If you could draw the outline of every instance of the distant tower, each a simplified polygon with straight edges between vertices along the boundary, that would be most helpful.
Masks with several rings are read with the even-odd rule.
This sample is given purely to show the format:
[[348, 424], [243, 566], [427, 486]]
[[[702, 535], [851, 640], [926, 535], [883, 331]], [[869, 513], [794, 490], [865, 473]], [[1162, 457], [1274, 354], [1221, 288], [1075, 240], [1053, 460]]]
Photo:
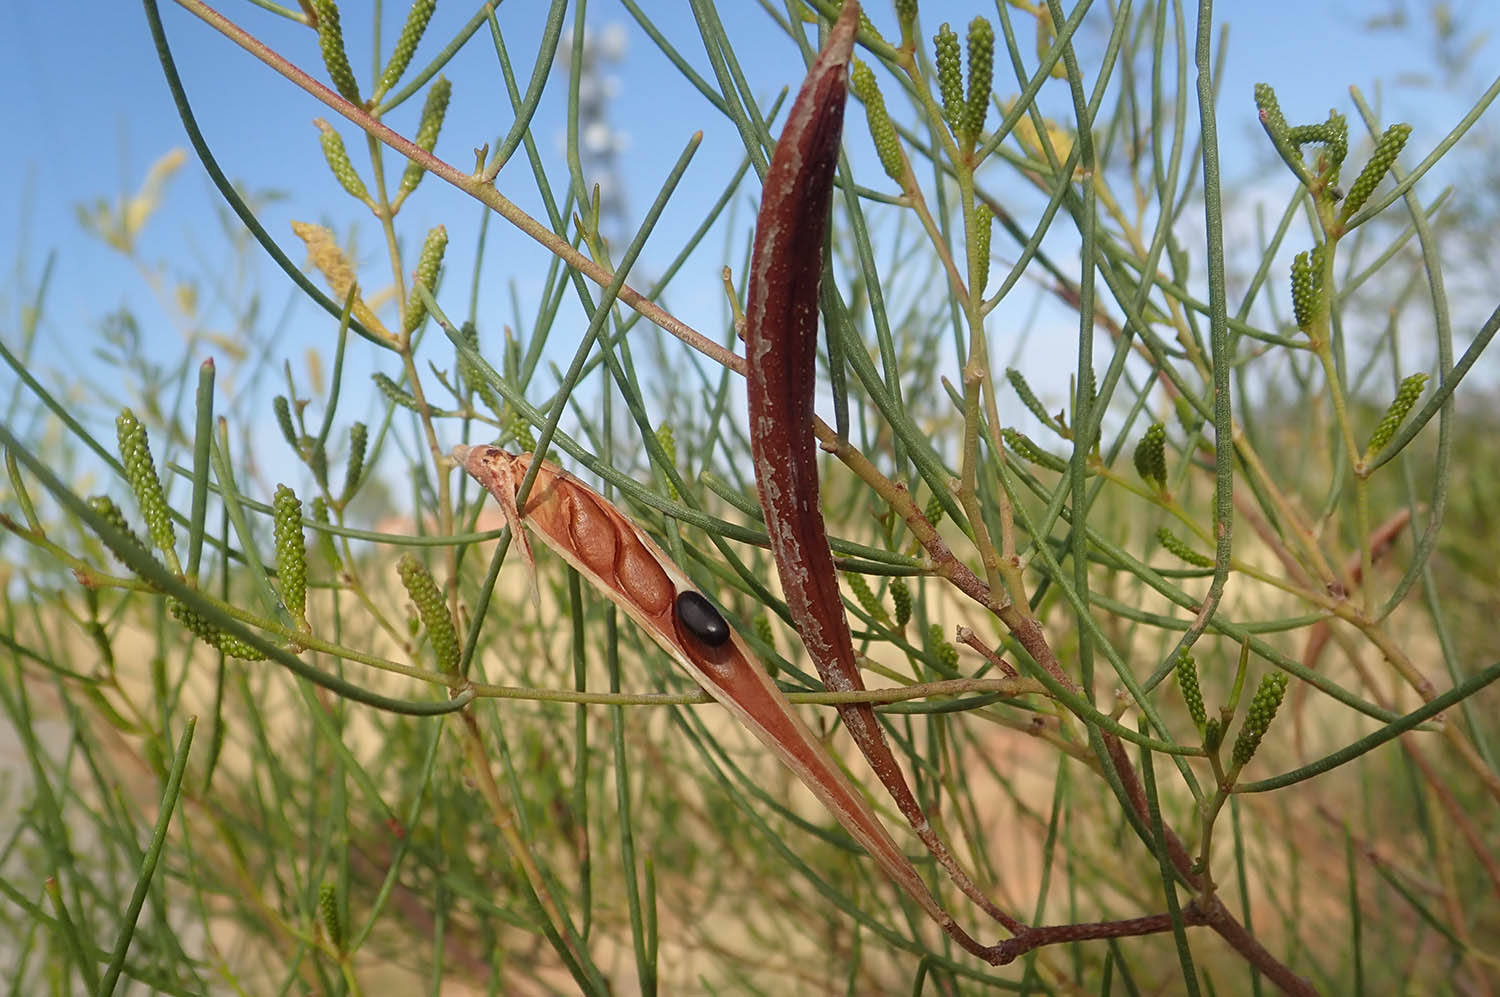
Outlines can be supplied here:
[[[579, 149], [588, 196], [592, 197], [592, 186], [598, 184], [600, 191], [600, 232], [615, 248], [628, 236], [624, 181], [619, 172], [619, 156], [629, 145], [629, 134], [613, 129], [609, 119], [608, 103], [620, 90], [620, 79], [608, 71], [610, 66], [622, 61], [627, 47], [627, 34], [623, 26], [615, 22], [599, 33], [586, 35], [582, 51], [579, 90]], [[572, 55], [571, 28], [556, 51], [559, 69], [568, 71]]]

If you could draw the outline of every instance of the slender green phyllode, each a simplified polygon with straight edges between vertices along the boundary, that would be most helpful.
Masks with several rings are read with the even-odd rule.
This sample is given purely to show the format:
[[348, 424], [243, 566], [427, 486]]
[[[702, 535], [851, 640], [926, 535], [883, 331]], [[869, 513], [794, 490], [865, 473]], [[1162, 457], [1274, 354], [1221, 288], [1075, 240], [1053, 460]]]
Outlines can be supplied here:
[[317, 20], [316, 26], [322, 58], [336, 89], [347, 101], [360, 104], [359, 88], [345, 50], [337, 4], [332, 0], [311, 0], [311, 6]]
[[153, 544], [162, 552], [173, 572], [179, 571], [175, 551], [175, 534], [165, 496], [153, 462], [146, 429], [129, 408], [124, 408], [116, 421], [118, 445], [126, 479], [137, 500]]
[[1242, 767], [1250, 761], [1280, 706], [1287, 683], [1287, 676], [1281, 672], [1273, 672], [1263, 678], [1250, 704], [1245, 721], [1233, 747], [1232, 759], [1235, 767]]
[[1395, 397], [1371, 436], [1366, 449], [1366, 458], [1373, 457], [1389, 443], [1423, 392], [1429, 376], [1425, 373], [1416, 373], [1405, 378], [1399, 386]]
[[413, 555], [407, 554], [398, 561], [398, 576], [416, 607], [431, 642], [439, 667], [450, 674], [457, 674], [460, 660], [460, 647], [455, 628], [435, 581], [426, 566]]

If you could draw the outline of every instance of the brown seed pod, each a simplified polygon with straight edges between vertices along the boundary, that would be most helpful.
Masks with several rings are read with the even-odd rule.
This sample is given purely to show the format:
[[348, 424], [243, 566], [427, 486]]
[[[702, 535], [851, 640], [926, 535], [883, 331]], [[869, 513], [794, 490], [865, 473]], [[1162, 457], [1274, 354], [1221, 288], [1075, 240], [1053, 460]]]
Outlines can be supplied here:
[[526, 527], [644, 629], [693, 678], [783, 761], [909, 896], [968, 950], [993, 962], [999, 955], [970, 938], [932, 896], [919, 874], [823, 744], [800, 719], [745, 643], [647, 534], [598, 493], [551, 463], [542, 462], [524, 508], [517, 507], [516, 491], [535, 457], [531, 454], [513, 455], [493, 446], [459, 447], [454, 448], [452, 457], [499, 501], [519, 539]]
[[[820, 507], [814, 416], [819, 290], [846, 94], [846, 76], [857, 28], [858, 4], [848, 1], [793, 104], [764, 181], [747, 290], [746, 319], [746, 370], [751, 448], [759, 496], [789, 613], [826, 687], [837, 692], [863, 689]], [[840, 716], [866, 759], [918, 836], [968, 897], [1015, 932], [1024, 926], [998, 909], [964, 873], [935, 832], [911, 790], [869, 703], [840, 705]], [[952, 936], [978, 955], [972, 938]]]

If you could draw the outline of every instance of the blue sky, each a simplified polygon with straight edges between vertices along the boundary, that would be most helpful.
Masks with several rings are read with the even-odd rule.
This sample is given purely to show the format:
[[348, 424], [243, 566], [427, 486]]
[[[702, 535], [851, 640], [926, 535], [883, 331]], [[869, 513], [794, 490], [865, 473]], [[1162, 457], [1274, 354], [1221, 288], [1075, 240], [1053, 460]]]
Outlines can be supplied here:
[[[39, 371], [64, 376], [91, 370], [80, 348], [107, 312], [126, 305], [137, 312], [154, 350], [169, 357], [182, 340], [133, 265], [82, 232], [74, 205], [134, 193], [152, 162], [185, 142], [137, 3], [105, 2], [82, 5], [11, 2], [0, 77], [10, 98], [0, 113], [12, 151], [0, 160], [0, 220], [7, 277], [0, 285], [0, 338], [15, 346], [20, 309], [50, 252], [57, 258], [36, 356]], [[1268, 149], [1254, 122], [1251, 84], [1262, 79], [1274, 83], [1291, 120], [1321, 119], [1331, 105], [1354, 117], [1347, 89], [1352, 83], [1383, 104], [1385, 120], [1408, 119], [1416, 128], [1408, 148], [1425, 155], [1466, 106], [1441, 88], [1405, 85], [1433, 66], [1423, 3], [1408, 3], [1414, 26], [1405, 32], [1360, 30], [1375, 4], [1272, 1], [1218, 3], [1217, 22], [1228, 27], [1229, 50], [1219, 114], [1223, 160], [1231, 183], [1246, 182]], [[358, 225], [361, 247], [374, 262], [366, 281], [383, 281], [378, 227], [332, 183], [310, 120], [330, 112], [180, 8], [163, 3], [167, 30], [200, 121], [226, 172], [253, 190], [281, 191], [283, 199], [267, 206], [263, 221], [297, 261], [305, 255], [288, 230], [291, 219]], [[641, 262], [649, 272], [662, 267], [741, 155], [739, 136], [669, 66], [622, 7], [600, 0], [588, 7], [591, 26], [622, 25], [629, 39], [614, 106], [616, 127], [630, 135], [621, 159], [631, 219], [637, 219], [694, 129], [706, 134], [687, 180]], [[228, 259], [208, 181], [190, 154], [140, 243], [142, 259], [206, 281], [204, 266]], [[472, 164], [470, 149], [504, 131], [511, 118], [488, 41], [478, 36], [446, 72], [455, 82], [455, 97], [437, 153], [462, 167]], [[413, 247], [431, 224], [447, 223], [453, 311], [464, 311], [478, 209], [429, 177], [398, 222]], [[722, 14], [761, 100], [798, 81], [802, 66], [795, 50], [756, 3], [729, 3]], [[547, 263], [535, 246], [495, 218], [487, 253], [481, 309], [495, 324], [511, 321], [510, 281], [527, 297]], [[278, 346], [297, 366], [306, 349], [331, 347], [330, 324], [313, 309], [297, 305], [269, 260], [255, 261], [269, 294], [261, 320], [285, 326]], [[250, 4], [225, 0], [222, 12], [322, 79], [314, 34]], [[672, 305], [710, 335], [723, 327], [716, 275], [726, 239], [720, 235], [684, 286], [702, 293], [675, 293]], [[528, 74], [545, 3], [509, 0], [497, 14], [513, 56]], [[662, 30], [705, 76], [711, 76], [688, 4], [648, 1]], [[545, 98], [535, 126], [543, 155], [561, 163], [564, 87]], [[444, 0], [416, 60], [419, 67], [478, 5]], [[356, 73], [370, 80], [365, 5], [346, 2], [344, 20]], [[961, 25], [991, 5], [927, 0], [920, 6], [926, 34], [947, 18]], [[500, 176], [500, 189], [535, 211], [529, 172], [519, 158]], [[1453, 7], [1475, 27], [1493, 30], [1500, 12], [1474, 2]], [[870, 162], [861, 114], [851, 113], [851, 154]], [[409, 134], [420, 102], [414, 99], [388, 120]], [[386, 5], [387, 45], [405, 14], [405, 3]], [[868, 5], [876, 24], [889, 32], [894, 21], [887, 3]], [[741, 200], [735, 246], [742, 244], [754, 182]], [[1496, 65], [1494, 41], [1486, 41], [1475, 65]], [[337, 123], [364, 168], [353, 127]], [[380, 360], [365, 349], [353, 368]], [[1289, 178], [1280, 174], [1277, 197], [1286, 197]], [[1489, 81], [1468, 83], [1465, 97]]]

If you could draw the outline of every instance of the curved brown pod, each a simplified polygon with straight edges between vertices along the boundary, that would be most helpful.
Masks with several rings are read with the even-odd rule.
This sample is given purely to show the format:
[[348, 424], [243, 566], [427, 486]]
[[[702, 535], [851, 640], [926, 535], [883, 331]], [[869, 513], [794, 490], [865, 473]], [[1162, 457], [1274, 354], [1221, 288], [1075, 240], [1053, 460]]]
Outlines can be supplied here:
[[[862, 688], [819, 504], [817, 454], [813, 430], [819, 290], [846, 94], [846, 68], [851, 58], [859, 5], [848, 2], [793, 104], [764, 181], [747, 292], [746, 321], [747, 388], [751, 447], [758, 489], [774, 556], [791, 616], [826, 686], [837, 691]], [[841, 707], [840, 714], [858, 739], [863, 729], [878, 737], [872, 709], [868, 705]]]
[[[751, 449], [760, 500], [789, 612], [825, 686], [834, 692], [863, 689], [820, 506], [814, 419], [819, 292], [846, 95], [846, 78], [858, 22], [858, 4], [849, 0], [793, 104], [764, 181], [747, 290], [746, 319], [746, 369]], [[839, 706], [841, 720], [917, 835], [968, 897], [1014, 932], [1024, 926], [992, 903], [957, 863], [935, 833], [910, 788], [869, 703]]]

